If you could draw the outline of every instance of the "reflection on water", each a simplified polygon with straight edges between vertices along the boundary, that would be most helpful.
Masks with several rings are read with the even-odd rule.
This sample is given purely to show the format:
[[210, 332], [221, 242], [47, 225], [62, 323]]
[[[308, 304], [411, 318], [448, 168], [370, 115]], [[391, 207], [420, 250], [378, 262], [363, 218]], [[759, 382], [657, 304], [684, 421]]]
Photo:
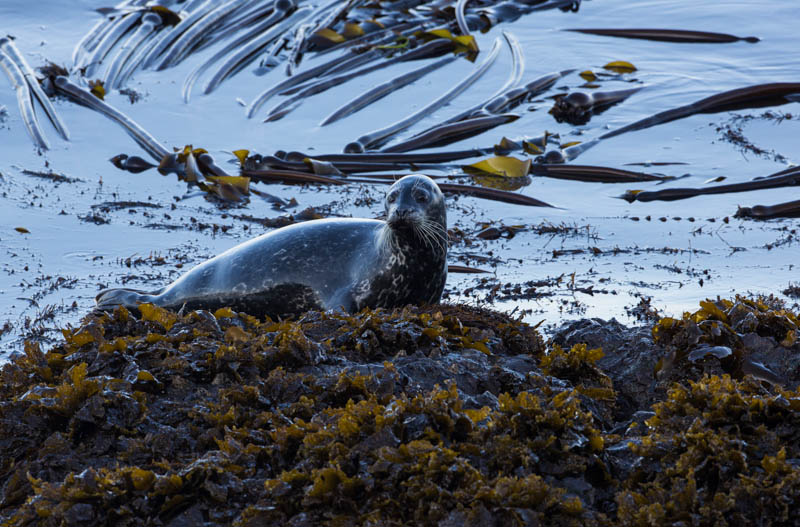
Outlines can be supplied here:
[[[653, 297], [653, 305], [672, 314], [696, 305], [699, 298], [737, 293], [779, 293], [797, 279], [795, 219], [762, 223], [732, 219], [738, 205], [772, 204], [798, 198], [790, 191], [774, 189], [741, 194], [706, 196], [675, 202], [628, 203], [617, 198], [626, 191], [703, 186], [707, 180], [724, 175], [726, 185], [773, 173], [795, 162], [800, 106], [797, 102], [770, 109], [772, 118], [761, 118], [767, 108], [697, 116], [607, 140], [580, 156], [580, 163], [653, 172], [678, 178], [673, 181], [607, 185], [536, 177], [522, 192], [559, 208], [533, 208], [462, 197], [451, 201], [450, 222], [467, 236], [454, 242], [452, 263], [488, 268], [491, 276], [452, 274], [448, 286], [451, 300], [474, 301], [493, 297], [501, 309], [531, 310], [529, 320], [584, 316], [625, 318], [625, 308], [637, 304], [640, 295]], [[299, 201], [296, 208], [278, 211], [255, 195], [243, 208], [222, 209], [174, 179], [150, 171], [134, 175], [115, 169], [107, 159], [121, 153], [143, 155], [121, 128], [91, 111], [59, 98], [54, 104], [71, 131], [71, 142], [62, 141], [43, 118], [52, 149], [43, 155], [35, 151], [21, 121], [14, 93], [6, 81], [0, 81], [0, 105], [7, 113], [0, 125], [0, 326], [8, 328], [0, 340], [9, 349], [18, 346], [20, 335], [80, 319], [99, 289], [117, 284], [154, 290], [201, 260], [265, 231], [259, 220], [315, 207], [331, 215], [379, 216], [383, 189], [361, 184], [339, 189], [269, 185], [268, 192]], [[554, 10], [533, 13], [475, 36], [485, 52], [502, 29], [514, 33], [527, 59], [523, 84], [551, 71], [576, 69], [550, 90], [521, 108], [521, 118], [447, 147], [454, 149], [494, 146], [503, 136], [513, 139], [558, 133], [560, 143], [588, 140], [659, 111], [680, 106], [721, 91], [760, 83], [797, 81], [795, 1], [770, 2], [770, 17], [759, 2], [585, 1], [577, 13]], [[247, 119], [243, 105], [285, 77], [283, 67], [258, 77], [247, 67], [206, 97], [197, 90], [186, 105], [180, 90], [187, 75], [226, 44], [220, 41], [166, 71], [137, 71], [128, 84], [140, 100], [113, 91], [106, 98], [166, 144], [204, 146], [224, 165], [230, 151], [245, 148], [268, 155], [278, 150], [333, 154], [353, 140], [421, 108], [471, 72], [475, 65], [458, 59], [351, 116], [321, 128], [318, 123], [353, 96], [420, 65], [399, 63], [315, 95], [278, 122]], [[95, 24], [100, 1], [71, 2], [6, 0], [0, 4], [0, 17], [30, 64], [37, 68], [47, 60], [68, 65], [74, 44]], [[548, 112], [554, 94], [586, 88], [578, 72], [597, 71], [614, 59], [632, 62], [638, 71], [595, 80], [602, 92], [646, 85], [645, 89], [578, 126], [558, 122]], [[655, 27], [723, 32], [762, 38], [759, 43], [687, 44], [624, 39], [561, 31], [566, 28]], [[488, 98], [503, 85], [513, 64], [505, 48], [486, 75], [462, 95], [394, 138], [399, 142]], [[491, 222], [524, 227], [511, 236], [485, 242], [473, 236]], [[92, 204], [121, 201], [154, 203], [160, 207], [133, 206], [103, 213]], [[69, 182], [27, 176], [22, 169], [57, 172], [79, 181]], [[502, 292], [530, 282], [538, 296], [527, 300]], [[725, 137], [731, 126], [759, 148], [747, 149]], [[307, 55], [299, 71], [331, 58]], [[630, 163], [682, 162], [644, 167]]]

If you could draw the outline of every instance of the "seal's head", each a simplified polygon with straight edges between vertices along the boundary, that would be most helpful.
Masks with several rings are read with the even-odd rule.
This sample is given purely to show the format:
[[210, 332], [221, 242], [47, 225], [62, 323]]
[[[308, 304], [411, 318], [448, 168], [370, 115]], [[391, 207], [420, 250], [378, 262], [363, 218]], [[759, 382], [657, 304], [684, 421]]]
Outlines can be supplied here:
[[390, 229], [395, 235], [403, 237], [414, 237], [424, 242], [428, 247], [446, 251], [447, 244], [446, 219], [446, 210], [444, 196], [436, 183], [429, 177], [419, 174], [404, 176], [392, 185], [387, 194], [385, 201], [386, 221]]

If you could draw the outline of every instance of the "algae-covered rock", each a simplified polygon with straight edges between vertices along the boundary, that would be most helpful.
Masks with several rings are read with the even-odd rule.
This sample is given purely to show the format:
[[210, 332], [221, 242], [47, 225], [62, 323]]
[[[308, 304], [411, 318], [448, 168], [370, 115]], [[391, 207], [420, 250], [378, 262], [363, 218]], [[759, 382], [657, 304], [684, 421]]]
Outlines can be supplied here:
[[[0, 521], [5, 525], [637, 525], [711, 524], [715, 514], [732, 524], [757, 518], [765, 525], [788, 525], [799, 499], [800, 396], [784, 386], [734, 367], [735, 376], [710, 377], [690, 359], [698, 346], [732, 348], [731, 356], [744, 365], [753, 336], [773, 342], [785, 356], [797, 355], [797, 344], [788, 338], [797, 316], [762, 302], [739, 299], [702, 304], [700, 312], [656, 323], [653, 341], [636, 340], [638, 348], [623, 343], [606, 351], [587, 343], [546, 344], [536, 330], [503, 314], [455, 304], [358, 313], [310, 312], [295, 320], [264, 321], [226, 309], [180, 315], [145, 305], [137, 317], [121, 308], [111, 314], [89, 315], [81, 328], [65, 330], [63, 343], [45, 352], [32, 344], [0, 372]], [[616, 373], [604, 368], [620, 349], [642, 349], [652, 361], [672, 357], [668, 377], [654, 370], [647, 401], [636, 400], [636, 389], [621, 398]], [[701, 360], [726, 360], [724, 350]]]

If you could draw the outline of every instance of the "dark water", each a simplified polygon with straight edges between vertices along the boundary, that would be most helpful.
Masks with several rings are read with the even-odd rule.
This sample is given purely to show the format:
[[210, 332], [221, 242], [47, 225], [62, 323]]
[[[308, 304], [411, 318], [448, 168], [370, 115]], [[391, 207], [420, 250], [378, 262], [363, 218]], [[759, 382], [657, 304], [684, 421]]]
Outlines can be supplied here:
[[[777, 118], [761, 118], [767, 108], [697, 116], [607, 140], [579, 157], [579, 163], [651, 171], [684, 178], [665, 184], [601, 184], [536, 178], [521, 191], [559, 207], [552, 209], [525, 207], [460, 197], [451, 208], [450, 223], [473, 235], [485, 221], [527, 226], [562, 226], [561, 232], [523, 231], [511, 239], [453, 246], [452, 263], [467, 263], [492, 271], [484, 288], [467, 297], [461, 292], [478, 284], [474, 276], [452, 275], [448, 283], [449, 299], [479, 303], [494, 286], [539, 281], [536, 298], [497, 301], [497, 308], [524, 310], [529, 321], [595, 316], [627, 319], [626, 310], [646, 296], [656, 308], [673, 315], [695, 306], [701, 298], [738, 293], [777, 293], [798, 280], [796, 220], [761, 222], [733, 219], [737, 205], [773, 204], [799, 198], [794, 188], [702, 197], [676, 202], [628, 203], [616, 198], [626, 190], [708, 185], [706, 181], [723, 175], [728, 184], [775, 172], [797, 161], [800, 104], [793, 103], [770, 109]], [[254, 195], [246, 207], [223, 210], [196, 191], [187, 194], [185, 184], [151, 171], [136, 175], [117, 170], [107, 160], [118, 153], [144, 155], [123, 130], [100, 115], [62, 99], [55, 103], [73, 135], [66, 143], [46, 124], [52, 149], [42, 156], [33, 147], [21, 121], [13, 91], [6, 80], [0, 81], [0, 174], [0, 329], [6, 323], [0, 355], [19, 346], [23, 336], [76, 321], [91, 307], [97, 290], [120, 283], [139, 288], [156, 288], [198, 262], [264, 231], [262, 226], [233, 217], [238, 214], [269, 218], [284, 214]], [[544, 10], [476, 36], [483, 51], [506, 29], [523, 44], [527, 65], [523, 82], [563, 68], [599, 71], [610, 60], [627, 60], [639, 70], [618, 80], [601, 80], [602, 90], [644, 85], [645, 89], [582, 126], [559, 124], [547, 112], [554, 89], [522, 108], [522, 118], [451, 147], [490, 146], [504, 137], [538, 136], [546, 131], [561, 134], [562, 141], [586, 140], [645, 116], [726, 90], [761, 83], [798, 81], [797, 4], [792, 0], [768, 2], [585, 1], [577, 13]], [[318, 122], [353, 95], [417, 65], [401, 65], [358, 79], [311, 99], [284, 119], [270, 124], [246, 118], [241, 103], [283, 78], [283, 67], [259, 77], [248, 67], [210, 96], [195, 95], [188, 106], [180, 98], [184, 76], [218, 48], [211, 47], [168, 70], [138, 72], [128, 85], [143, 96], [135, 105], [116, 92], [107, 97], [170, 148], [190, 144], [207, 148], [220, 162], [232, 157], [225, 153], [242, 147], [267, 154], [279, 149], [332, 153], [366, 132], [392, 122], [440, 94], [474, 67], [460, 59], [357, 114], [322, 129]], [[3, 0], [0, 7], [3, 34], [11, 34], [31, 64], [69, 63], [73, 46], [99, 18], [93, 10], [107, 3]], [[381, 187], [353, 185], [344, 190], [259, 184], [256, 188], [299, 201], [296, 211], [319, 205], [333, 214], [374, 217], [380, 213]], [[610, 38], [561, 31], [581, 27], [650, 27], [724, 32], [762, 38], [760, 43], [682, 44]], [[486, 98], [504, 83], [511, 62], [505, 47], [487, 76], [456, 100], [399, 137], [407, 137]], [[731, 126], [767, 153], [759, 155], [724, 140], [725, 126]], [[149, 202], [158, 208], [138, 206], [103, 212], [100, 203], [120, 201]], [[60, 183], [22, 173], [51, 170], [78, 181]], [[575, 89], [585, 82], [574, 73], [556, 86]], [[644, 168], [627, 163], [685, 163]], [[100, 225], [90, 221], [94, 213], [109, 221]], [[492, 254], [490, 262], [466, 258]], [[303, 67], [318, 63], [309, 55]]]

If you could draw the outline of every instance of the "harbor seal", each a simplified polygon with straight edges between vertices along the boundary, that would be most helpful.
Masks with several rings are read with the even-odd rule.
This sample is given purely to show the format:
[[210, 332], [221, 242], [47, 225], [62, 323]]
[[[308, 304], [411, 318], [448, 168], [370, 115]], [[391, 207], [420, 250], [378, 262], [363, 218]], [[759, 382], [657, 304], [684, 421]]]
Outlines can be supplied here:
[[425, 175], [408, 175], [395, 182], [384, 199], [386, 220], [358, 219], [320, 219], [284, 227], [243, 243], [195, 267], [166, 287], [151, 293], [124, 288], [105, 290], [96, 297], [97, 309], [106, 310], [120, 305], [135, 309], [140, 303], [150, 303], [169, 309], [214, 309], [227, 307], [254, 315], [276, 317], [299, 313], [312, 309], [327, 310], [341, 307], [352, 313], [367, 307], [393, 308], [409, 304], [434, 303], [440, 300], [447, 276], [447, 249], [446, 208], [443, 194], [435, 182]]

